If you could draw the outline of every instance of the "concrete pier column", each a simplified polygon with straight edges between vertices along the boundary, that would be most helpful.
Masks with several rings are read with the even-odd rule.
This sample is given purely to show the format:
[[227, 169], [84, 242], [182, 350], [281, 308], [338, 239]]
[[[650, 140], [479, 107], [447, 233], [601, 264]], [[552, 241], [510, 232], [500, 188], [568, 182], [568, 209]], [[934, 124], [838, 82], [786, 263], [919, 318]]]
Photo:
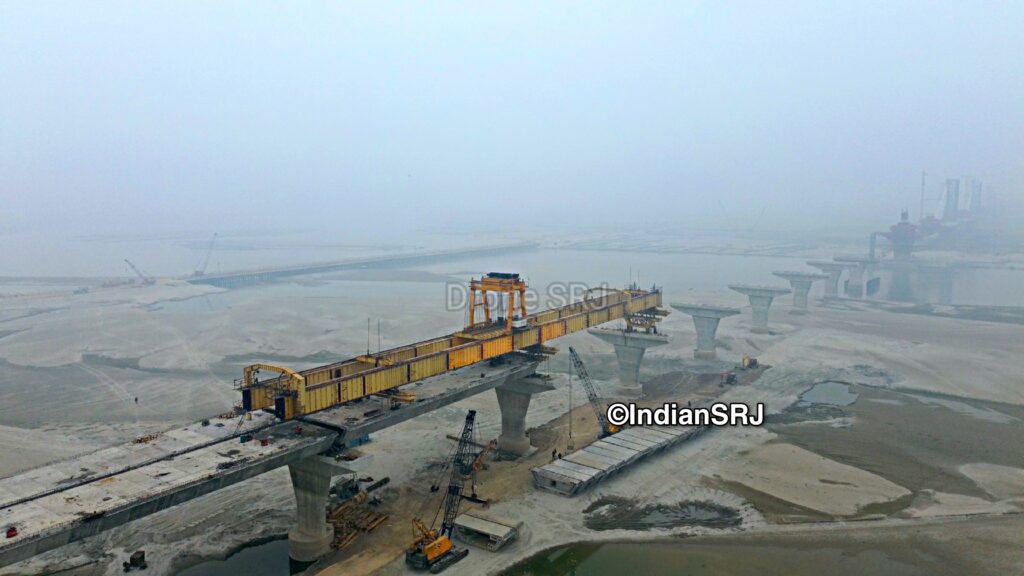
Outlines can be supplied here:
[[953, 266], [943, 263], [923, 262], [917, 264], [917, 271], [919, 275], [921, 284], [927, 292], [933, 295], [931, 299], [935, 303], [947, 305], [952, 304], [953, 298], [954, 279], [955, 275]]
[[525, 419], [532, 395], [537, 393], [553, 390], [554, 386], [539, 379], [528, 379], [515, 375], [507, 382], [495, 388], [501, 416], [501, 433], [498, 439], [498, 451], [517, 456], [528, 454], [531, 446], [529, 439], [526, 435], [526, 426]]
[[289, 556], [296, 561], [305, 562], [313, 562], [329, 552], [334, 535], [334, 527], [326, 522], [325, 508], [332, 476], [351, 472], [333, 459], [322, 456], [313, 456], [288, 465], [297, 505], [296, 524], [289, 532]]
[[864, 256], [837, 256], [833, 259], [838, 262], [851, 264], [849, 275], [849, 282], [847, 288], [847, 293], [849, 297], [859, 299], [865, 297], [865, 282], [869, 279], [869, 274], [878, 260]]
[[619, 370], [619, 383], [618, 392], [622, 395], [629, 398], [636, 398], [642, 396], [642, 387], [639, 380], [639, 371], [645, 351], [648, 347], [660, 346], [668, 343], [669, 339], [667, 335], [635, 331], [629, 332], [621, 329], [601, 328], [594, 327], [587, 330], [590, 334], [612, 345], [615, 351]]
[[796, 314], [806, 314], [808, 307], [808, 294], [812, 285], [816, 280], [829, 278], [828, 275], [808, 272], [788, 271], [776, 271], [772, 274], [789, 281], [794, 295], [794, 303], [791, 313]]
[[807, 264], [820, 270], [827, 275], [825, 286], [824, 300], [831, 300], [838, 299], [840, 296], [839, 284], [843, 271], [849, 268], [850, 266], [841, 262], [810, 260]]
[[739, 314], [740, 310], [736, 308], [698, 304], [672, 303], [671, 307], [692, 317], [696, 331], [697, 342], [694, 351], [694, 359], [716, 359], [716, 341], [715, 336], [720, 320], [726, 317]]
[[728, 288], [747, 296], [752, 310], [752, 316], [751, 333], [769, 333], [768, 326], [769, 310], [774, 298], [792, 292], [787, 288], [740, 284], [730, 284]]

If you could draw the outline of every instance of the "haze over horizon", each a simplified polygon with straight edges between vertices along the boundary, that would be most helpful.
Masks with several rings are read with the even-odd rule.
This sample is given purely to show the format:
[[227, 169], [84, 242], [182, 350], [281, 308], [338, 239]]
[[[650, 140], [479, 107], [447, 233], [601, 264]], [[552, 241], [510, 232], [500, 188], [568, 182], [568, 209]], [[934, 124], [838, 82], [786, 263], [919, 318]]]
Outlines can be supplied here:
[[519, 226], [608, 226], [646, 219], [720, 228], [762, 221], [767, 229], [888, 225], [907, 206], [916, 220], [921, 170], [929, 172], [929, 196], [936, 196], [945, 177], [974, 176], [990, 184], [1012, 208], [1022, 205], [1024, 130], [1024, 4], [949, 5], [921, 2], [826, 5], [813, 3], [704, 5], [677, 3], [358, 4], [9, 2], [0, 6], [0, 71], [4, 77], [0, 124], [1, 231], [38, 235], [141, 234], [212, 230], [309, 228], [333, 237], [383, 242], [394, 230], [515, 229]]

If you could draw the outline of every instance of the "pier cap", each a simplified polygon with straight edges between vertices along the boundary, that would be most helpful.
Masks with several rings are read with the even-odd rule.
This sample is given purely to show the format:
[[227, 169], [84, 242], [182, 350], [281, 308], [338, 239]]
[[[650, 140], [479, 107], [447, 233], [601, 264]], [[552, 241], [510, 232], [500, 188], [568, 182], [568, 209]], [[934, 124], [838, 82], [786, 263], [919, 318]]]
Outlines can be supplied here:
[[823, 270], [843, 270], [852, 266], [852, 263], [822, 260], [808, 260], [806, 263], [810, 266]]
[[788, 280], [810, 280], [810, 281], [828, 278], [828, 275], [815, 272], [797, 271], [773, 271], [772, 274], [778, 277]]
[[723, 318], [741, 313], [739, 308], [715, 305], [695, 303], [670, 303], [671, 307], [679, 311], [692, 316], [704, 317]]
[[839, 262], [862, 264], [876, 263], [880, 260], [868, 256], [846, 255], [839, 255], [834, 257], [834, 261]]
[[744, 295], [753, 296], [777, 296], [791, 293], [791, 289], [783, 287], [762, 285], [740, 284], [731, 284], [727, 287]]

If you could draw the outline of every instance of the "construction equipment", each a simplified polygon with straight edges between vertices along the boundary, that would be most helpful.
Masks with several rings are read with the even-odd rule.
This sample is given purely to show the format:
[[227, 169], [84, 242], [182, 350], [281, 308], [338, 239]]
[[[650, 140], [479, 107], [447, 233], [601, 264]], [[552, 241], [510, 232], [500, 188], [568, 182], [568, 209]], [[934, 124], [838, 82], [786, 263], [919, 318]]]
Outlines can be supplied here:
[[129, 260], [125, 257], [124, 261], [130, 268], [140, 279], [141, 283], [144, 285], [151, 285], [155, 283], [155, 279], [147, 275], [143, 272], [135, 265]]
[[128, 572], [134, 569], [145, 570], [148, 566], [145, 557], [145, 552], [142, 550], [138, 550], [131, 554], [128, 561], [122, 562], [123, 571]]
[[[512, 303], [509, 312], [513, 321], [484, 323], [478, 310], [472, 314], [475, 326], [427, 340], [306, 369], [296, 376], [284, 372], [275, 378], [241, 379], [236, 381], [245, 411], [272, 409], [277, 410], [280, 397], [286, 419], [306, 415], [420, 381], [447, 372], [505, 356], [513, 352], [523, 352], [530, 361], [557, 351], [550, 346], [556, 339], [628, 317], [654, 321], [661, 317], [662, 291], [631, 290], [610, 292], [598, 298], [590, 298], [527, 315], [522, 329], [522, 302]], [[503, 284], [515, 288], [511, 293], [503, 292], [512, 300], [527, 283], [514, 274], [505, 279], [493, 273], [489, 277], [473, 283], [474, 293], [480, 291], [482, 282], [491, 287]], [[474, 297], [470, 308], [475, 310], [479, 299]]]
[[[525, 299], [526, 283], [517, 273], [502, 273], [492, 272], [485, 275], [479, 280], [471, 279], [470, 284], [469, 315], [468, 329], [472, 329], [478, 326], [475, 308], [482, 307], [484, 314], [484, 325], [489, 325], [491, 321], [491, 308], [489, 298], [489, 293], [495, 293], [497, 298], [495, 305], [498, 316], [496, 322], [506, 322], [506, 332], [511, 334], [515, 329], [523, 329], [528, 327]], [[480, 295], [480, 302], [476, 301], [478, 291]], [[515, 303], [518, 294], [518, 305]]]
[[588, 400], [596, 415], [600, 428], [599, 437], [603, 438], [620, 430], [619, 427], [609, 422], [606, 415], [606, 409], [604, 403], [598, 395], [585, 367], [575, 349], [570, 346], [569, 348], [572, 364], [587, 394]]
[[737, 378], [735, 373], [731, 371], [726, 371], [721, 373], [720, 386], [736, 384], [737, 382]]
[[754, 369], [758, 367], [758, 360], [754, 357], [747, 355], [743, 355], [741, 362], [741, 367], [745, 370], [750, 369]]
[[209, 243], [204, 257], [197, 266], [193, 274], [194, 277], [200, 277], [205, 275], [209, 262], [217, 237], [217, 233], [215, 233]]
[[[304, 377], [296, 372], [286, 367], [263, 363], [259, 363], [248, 366], [243, 369], [243, 379], [235, 381], [236, 387], [242, 389], [243, 396], [242, 401], [243, 410], [247, 412], [265, 406], [273, 405], [275, 416], [283, 420], [290, 420], [296, 416], [303, 414], [302, 400], [305, 395], [306, 383]], [[281, 377], [268, 380], [261, 384], [259, 379], [260, 370], [267, 370], [279, 373]]]
[[454, 524], [463, 495], [464, 483], [482, 466], [483, 456], [490, 450], [486, 448], [477, 455], [472, 452], [474, 427], [476, 410], [469, 410], [450, 464], [449, 482], [443, 501], [433, 520], [443, 511], [443, 516], [440, 526], [435, 529], [432, 524], [428, 527], [418, 516], [412, 519], [414, 540], [406, 552], [406, 563], [416, 569], [428, 569], [431, 573], [436, 574], [466, 557], [470, 551], [464, 549], [456, 548], [451, 541]]

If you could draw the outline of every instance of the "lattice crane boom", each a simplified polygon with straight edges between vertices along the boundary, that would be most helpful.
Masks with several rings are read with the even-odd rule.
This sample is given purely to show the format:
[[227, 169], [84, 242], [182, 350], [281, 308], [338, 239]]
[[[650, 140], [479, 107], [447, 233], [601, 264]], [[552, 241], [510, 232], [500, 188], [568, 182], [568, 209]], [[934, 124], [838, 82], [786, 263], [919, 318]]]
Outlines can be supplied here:
[[571, 361], [573, 366], [577, 373], [587, 395], [590, 404], [595, 412], [600, 428], [602, 437], [617, 432], [618, 428], [611, 424], [607, 419], [604, 403], [598, 395], [595, 387], [583, 363], [575, 349], [570, 346], [569, 348]]

